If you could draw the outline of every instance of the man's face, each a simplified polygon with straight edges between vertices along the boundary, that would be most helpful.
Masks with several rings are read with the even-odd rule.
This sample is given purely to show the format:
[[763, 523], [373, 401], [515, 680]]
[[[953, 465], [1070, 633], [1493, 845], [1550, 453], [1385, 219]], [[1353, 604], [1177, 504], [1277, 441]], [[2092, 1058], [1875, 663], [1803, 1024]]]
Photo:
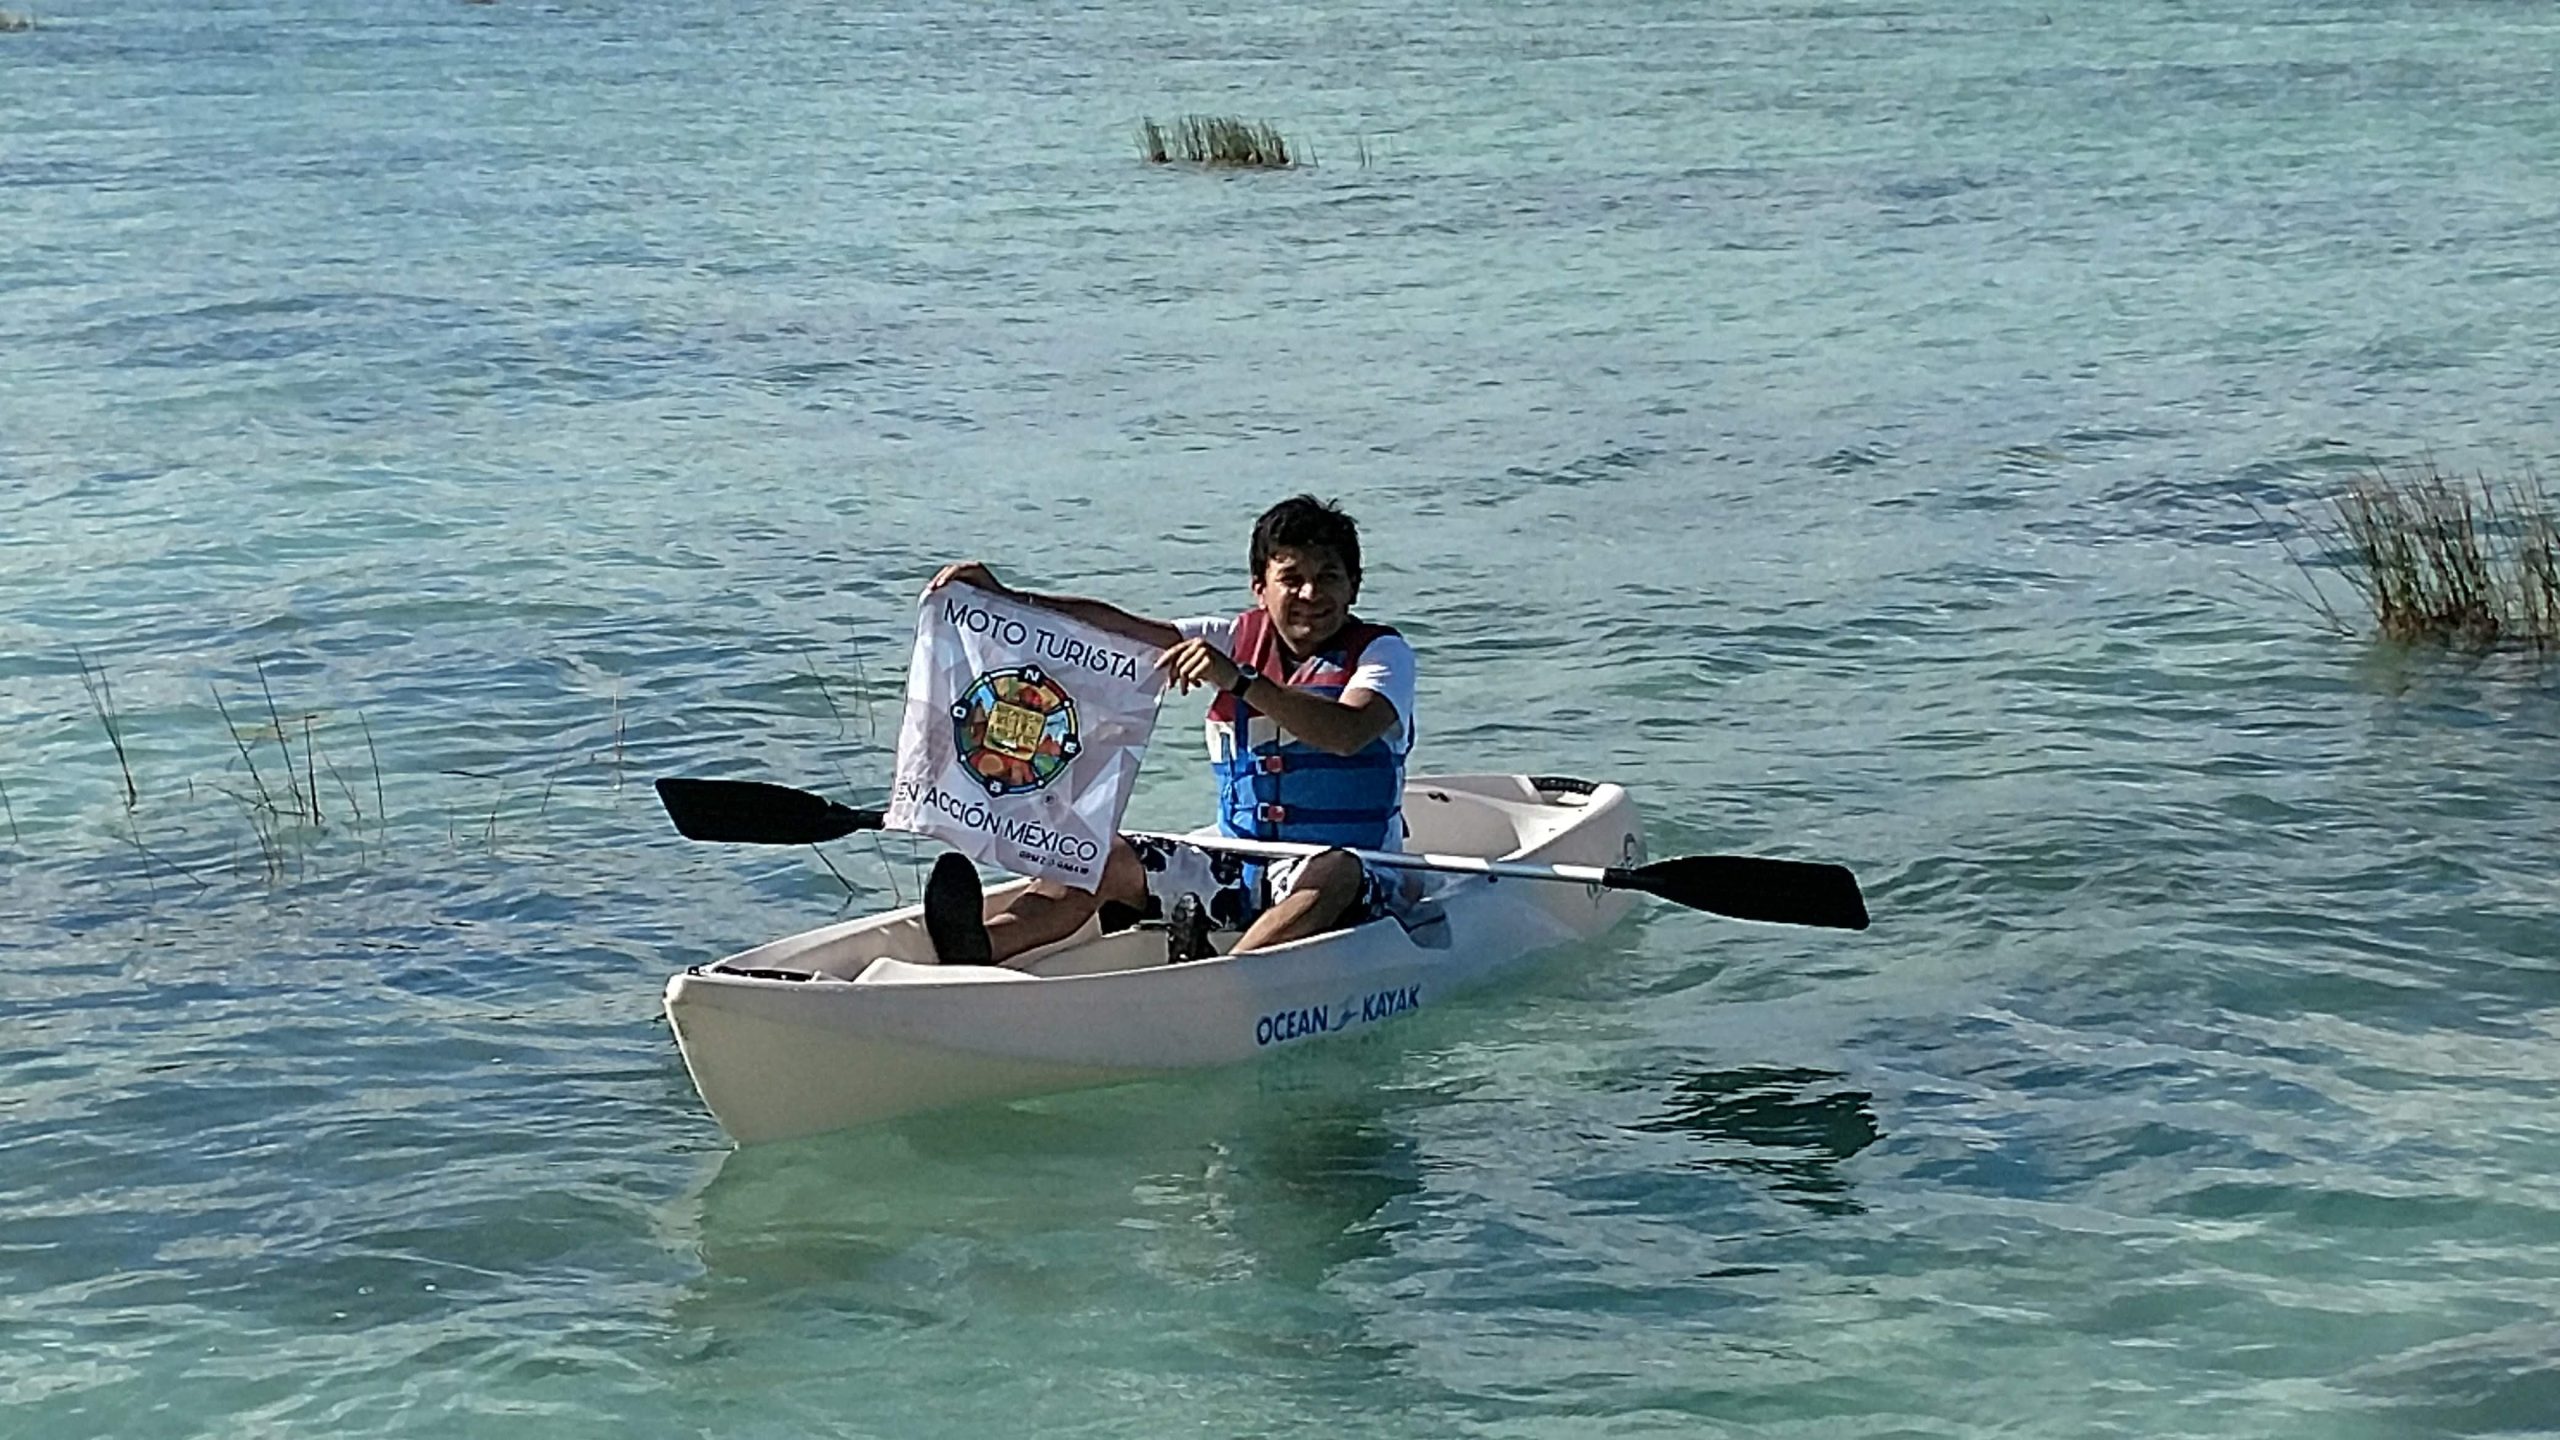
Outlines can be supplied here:
[[1254, 582], [1254, 594], [1289, 650], [1302, 656], [1319, 648], [1347, 621], [1358, 587], [1338, 557], [1324, 548], [1274, 547], [1261, 574]]

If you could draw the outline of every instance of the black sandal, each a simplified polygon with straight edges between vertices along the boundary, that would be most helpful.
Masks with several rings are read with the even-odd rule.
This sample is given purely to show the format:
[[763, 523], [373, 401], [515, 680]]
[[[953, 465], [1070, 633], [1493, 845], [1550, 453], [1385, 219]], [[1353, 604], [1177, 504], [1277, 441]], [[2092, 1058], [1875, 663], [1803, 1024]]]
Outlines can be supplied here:
[[974, 863], [956, 852], [946, 852], [937, 859], [925, 890], [923, 921], [939, 962], [947, 964], [993, 965], [992, 949], [983, 918], [983, 890]]
[[1182, 963], [1215, 957], [1217, 953], [1210, 937], [1210, 923], [1200, 896], [1186, 892], [1174, 904], [1166, 922], [1167, 964]]

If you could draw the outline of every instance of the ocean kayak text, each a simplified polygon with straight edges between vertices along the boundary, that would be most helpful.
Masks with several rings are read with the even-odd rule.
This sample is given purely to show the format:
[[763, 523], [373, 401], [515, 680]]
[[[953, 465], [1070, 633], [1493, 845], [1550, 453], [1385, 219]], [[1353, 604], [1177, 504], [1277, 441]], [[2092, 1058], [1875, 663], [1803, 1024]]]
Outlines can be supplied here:
[[1263, 1046], [1344, 1029], [1353, 1024], [1370, 1022], [1419, 1009], [1419, 984], [1380, 990], [1365, 996], [1346, 999], [1338, 1004], [1295, 1007], [1266, 1014], [1257, 1020], [1255, 1030], [1256, 1044]]

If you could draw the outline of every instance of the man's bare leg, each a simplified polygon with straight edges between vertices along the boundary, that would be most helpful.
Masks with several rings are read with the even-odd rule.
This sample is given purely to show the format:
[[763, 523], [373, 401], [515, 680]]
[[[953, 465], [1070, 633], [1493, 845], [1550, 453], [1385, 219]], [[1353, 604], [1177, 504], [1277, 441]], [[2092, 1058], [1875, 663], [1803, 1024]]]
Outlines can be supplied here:
[[1142, 906], [1146, 898], [1144, 870], [1126, 841], [1114, 836], [1099, 889], [1089, 893], [1053, 881], [1039, 880], [1000, 901], [990, 899], [986, 904], [985, 928], [995, 962], [1000, 964], [1075, 934], [1105, 901]]
[[1260, 914], [1245, 931], [1230, 953], [1240, 953], [1281, 944], [1331, 930], [1359, 899], [1364, 881], [1362, 863], [1347, 851], [1333, 850], [1311, 857], [1297, 875], [1293, 889]]

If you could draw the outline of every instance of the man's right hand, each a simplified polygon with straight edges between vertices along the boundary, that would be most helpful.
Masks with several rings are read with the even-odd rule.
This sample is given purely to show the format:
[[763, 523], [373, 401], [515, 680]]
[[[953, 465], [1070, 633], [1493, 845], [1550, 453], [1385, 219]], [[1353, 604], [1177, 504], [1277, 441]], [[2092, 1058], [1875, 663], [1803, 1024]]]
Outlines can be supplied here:
[[929, 594], [949, 584], [963, 584], [986, 590], [998, 596], [1012, 598], [1016, 593], [1000, 582], [983, 562], [972, 560], [944, 566], [930, 581], [924, 592]]

